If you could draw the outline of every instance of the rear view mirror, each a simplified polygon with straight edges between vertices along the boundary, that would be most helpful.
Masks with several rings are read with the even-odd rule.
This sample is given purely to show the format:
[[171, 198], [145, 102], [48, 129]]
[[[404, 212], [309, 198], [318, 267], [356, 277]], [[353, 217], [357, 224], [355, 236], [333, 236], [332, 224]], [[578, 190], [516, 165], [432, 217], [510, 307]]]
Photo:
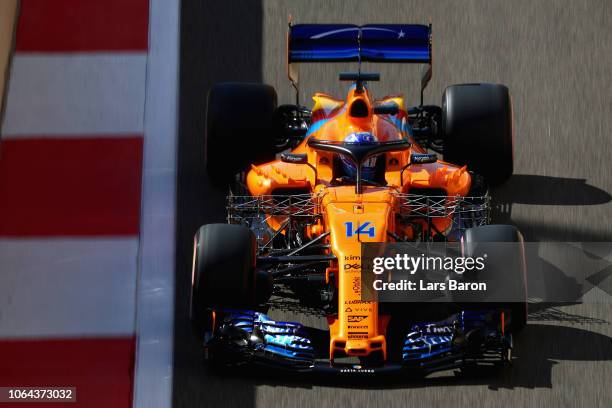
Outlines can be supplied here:
[[410, 164], [420, 164], [433, 163], [437, 162], [438, 158], [436, 154], [434, 153], [412, 153], [410, 156]]
[[305, 153], [301, 154], [287, 153], [282, 153], [281, 156], [281, 161], [286, 163], [297, 164], [308, 164], [308, 155]]
[[301, 164], [306, 165], [312, 169], [314, 173], [314, 179], [316, 183], [317, 177], [317, 168], [308, 162], [308, 155], [305, 153], [297, 154], [299, 153], [293, 153], [283, 152], [280, 157], [281, 161], [285, 163], [296, 164]]
[[374, 114], [380, 115], [383, 114], [396, 115], [399, 113], [399, 109], [397, 105], [398, 104], [391, 103], [393, 104], [387, 104], [375, 106], [373, 109]]

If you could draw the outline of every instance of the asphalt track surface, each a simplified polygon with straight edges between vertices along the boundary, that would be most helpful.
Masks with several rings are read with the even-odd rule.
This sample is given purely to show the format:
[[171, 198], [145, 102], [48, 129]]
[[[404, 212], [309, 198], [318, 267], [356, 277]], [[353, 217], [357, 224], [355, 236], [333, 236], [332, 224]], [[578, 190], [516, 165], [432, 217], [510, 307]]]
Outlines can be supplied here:
[[[201, 366], [199, 345], [186, 320], [192, 235], [200, 224], [224, 220], [224, 194], [210, 187], [204, 174], [203, 151], [206, 93], [212, 83], [229, 80], [266, 82], [276, 86], [280, 103], [291, 103], [294, 97], [285, 75], [284, 54], [287, 14], [292, 14], [298, 22], [394, 23], [426, 22], [431, 18], [434, 29], [434, 78], [426, 94], [426, 102], [439, 103], [444, 87], [453, 83], [495, 82], [508, 84], [513, 96], [516, 128], [515, 176], [494, 194], [497, 221], [517, 224], [528, 240], [581, 241], [612, 241], [612, 165], [612, 3], [606, 0], [519, 0], [427, 1], [405, 0], [311, 1], [251, 0], [223, 2], [184, 0], [182, 22], [176, 314], [173, 404], [177, 407], [223, 406], [258, 407], [287, 406], [371, 406], [612, 406], [612, 322], [610, 297], [602, 292], [582, 304], [534, 306], [527, 329], [515, 340], [515, 361], [512, 370], [462, 378], [449, 371], [424, 380], [340, 382], [286, 378], [262, 372], [255, 375], [221, 376], [209, 373]], [[404, 65], [377, 65], [382, 81], [371, 87], [375, 94], [402, 91], [417, 104], [418, 70]], [[337, 82], [337, 74], [345, 65], [302, 66], [302, 103], [316, 90], [343, 96], [346, 86]], [[322, 326], [321, 318], [289, 312], [275, 315]], [[610, 271], [604, 273], [600, 287], [612, 294]]]

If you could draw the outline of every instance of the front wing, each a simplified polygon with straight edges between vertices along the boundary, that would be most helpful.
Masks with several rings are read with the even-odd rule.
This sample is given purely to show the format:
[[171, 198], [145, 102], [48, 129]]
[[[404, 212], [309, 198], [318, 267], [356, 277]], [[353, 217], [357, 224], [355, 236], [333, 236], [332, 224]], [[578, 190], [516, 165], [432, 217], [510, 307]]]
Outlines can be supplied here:
[[265, 314], [253, 311], [231, 310], [216, 311], [218, 322], [214, 333], [206, 333], [205, 349], [207, 358], [228, 367], [263, 366], [298, 372], [311, 372], [356, 375], [366, 375], [405, 372], [428, 374], [432, 372], [470, 366], [480, 366], [505, 365], [511, 363], [512, 335], [503, 331], [499, 311], [461, 311], [442, 321], [414, 324], [406, 328], [401, 345], [401, 358], [380, 364], [358, 363], [343, 363], [319, 357], [327, 352], [325, 342], [317, 341], [315, 331], [299, 323], [272, 320]]

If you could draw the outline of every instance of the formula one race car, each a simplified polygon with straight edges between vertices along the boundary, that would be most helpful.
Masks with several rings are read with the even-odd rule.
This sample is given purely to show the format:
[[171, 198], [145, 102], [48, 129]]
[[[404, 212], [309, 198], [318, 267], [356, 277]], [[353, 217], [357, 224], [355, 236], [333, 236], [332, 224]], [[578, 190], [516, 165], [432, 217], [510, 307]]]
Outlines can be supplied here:
[[[526, 324], [525, 270], [520, 232], [510, 225], [490, 225], [490, 200], [487, 186], [503, 182], [513, 173], [513, 133], [511, 97], [506, 86], [493, 84], [452, 85], [445, 90], [441, 107], [423, 104], [423, 91], [432, 77], [431, 25], [403, 25], [289, 24], [288, 41], [289, 78], [296, 90], [297, 105], [278, 105], [274, 88], [259, 84], [225, 83], [213, 86], [208, 95], [206, 153], [208, 177], [215, 185], [230, 186], [227, 209], [227, 224], [207, 224], [195, 234], [190, 314], [203, 338], [207, 359], [222, 366], [267, 365], [291, 370], [365, 374], [402, 370], [430, 371], [484, 364], [506, 364], [511, 360], [512, 335]], [[503, 303], [382, 303], [361, 298], [361, 244], [371, 242], [454, 242], [473, 252], [477, 242], [515, 242], [514, 250], [503, 255], [512, 267], [505, 280], [521, 291], [518, 301]], [[363, 61], [423, 63], [420, 105], [408, 109], [401, 94], [375, 100], [366, 83], [379, 80], [379, 74], [360, 72]], [[312, 111], [299, 105], [296, 63], [357, 61], [359, 71], [340, 74], [340, 80], [351, 82], [344, 100], [316, 92]], [[316, 330], [295, 322], [275, 321], [268, 315], [272, 301], [281, 298], [320, 312], [327, 320], [330, 330]]]

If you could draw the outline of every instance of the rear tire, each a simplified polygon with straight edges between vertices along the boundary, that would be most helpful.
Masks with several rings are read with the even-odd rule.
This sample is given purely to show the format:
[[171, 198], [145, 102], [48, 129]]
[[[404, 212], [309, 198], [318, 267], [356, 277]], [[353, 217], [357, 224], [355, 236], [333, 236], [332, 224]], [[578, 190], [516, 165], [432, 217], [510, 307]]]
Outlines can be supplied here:
[[513, 173], [513, 119], [511, 98], [507, 87], [499, 84], [464, 84], [447, 87], [443, 95], [442, 116], [442, 124], [444, 139], [444, 160], [454, 164], [467, 165], [468, 169], [482, 175], [490, 185], [499, 184], [507, 180]]
[[209, 177], [213, 183], [220, 186], [231, 182], [236, 173], [243, 171], [251, 164], [257, 164], [273, 160], [276, 152], [275, 146], [276, 136], [273, 124], [273, 117], [277, 102], [276, 92], [272, 86], [253, 83], [221, 83], [213, 86], [208, 94], [206, 125], [206, 164]]
[[[497, 264], [484, 269], [483, 272], [496, 273], [495, 281], [504, 292], [503, 297], [517, 301], [489, 304], [488, 307], [500, 307], [510, 310], [510, 317], [508, 326], [511, 332], [517, 332], [523, 329], [527, 320], [527, 305], [526, 272], [524, 254], [523, 237], [516, 227], [509, 225], [486, 225], [466, 229], [463, 239], [464, 255], [474, 258], [484, 256], [490, 260], [494, 260]], [[515, 243], [517, 244], [500, 247], [498, 243]], [[498, 265], [502, 265], [503, 275], [499, 272]], [[474, 304], [477, 308], [480, 304]]]
[[241, 308], [252, 309], [257, 305], [256, 288], [257, 275], [255, 270], [256, 252], [257, 244], [254, 236], [250, 229], [242, 225], [220, 224], [209, 224], [201, 227], [195, 235], [192, 276], [191, 316], [193, 321], [201, 327], [209, 320], [209, 313], [208, 308]]

